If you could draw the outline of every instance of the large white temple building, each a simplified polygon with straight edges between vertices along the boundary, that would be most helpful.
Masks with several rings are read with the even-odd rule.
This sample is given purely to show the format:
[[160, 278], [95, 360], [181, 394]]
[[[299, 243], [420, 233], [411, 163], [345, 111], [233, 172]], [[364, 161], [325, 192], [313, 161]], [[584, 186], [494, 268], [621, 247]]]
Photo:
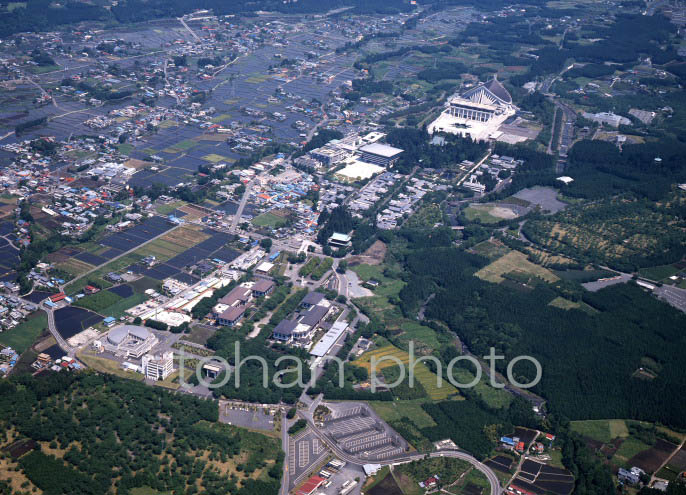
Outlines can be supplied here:
[[485, 140], [496, 137], [497, 130], [507, 119], [515, 114], [517, 109], [513, 104], [511, 95], [495, 77], [489, 82], [475, 86], [462, 94], [450, 97], [446, 103], [446, 108], [436, 120], [429, 125], [428, 129], [429, 133], [443, 132], [470, 137], [477, 140]]

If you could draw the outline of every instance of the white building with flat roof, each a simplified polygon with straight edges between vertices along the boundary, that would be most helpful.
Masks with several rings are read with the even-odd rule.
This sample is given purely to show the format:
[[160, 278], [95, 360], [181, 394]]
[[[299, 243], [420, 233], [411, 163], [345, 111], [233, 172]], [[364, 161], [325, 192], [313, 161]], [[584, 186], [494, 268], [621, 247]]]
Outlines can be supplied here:
[[142, 359], [142, 366], [144, 375], [149, 379], [154, 380], [165, 380], [173, 371], [173, 352], [169, 351], [159, 355], [144, 355]]

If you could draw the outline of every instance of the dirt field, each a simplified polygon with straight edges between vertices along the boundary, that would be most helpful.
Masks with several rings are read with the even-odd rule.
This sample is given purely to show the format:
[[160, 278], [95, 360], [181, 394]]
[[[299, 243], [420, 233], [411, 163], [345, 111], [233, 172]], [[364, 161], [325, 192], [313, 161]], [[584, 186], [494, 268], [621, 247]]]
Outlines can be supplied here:
[[124, 162], [124, 166], [136, 169], [137, 170], [153, 164], [152, 162], [147, 162], [143, 160], [135, 159], [132, 158]]
[[387, 250], [386, 244], [379, 240], [377, 240], [361, 255], [351, 257], [348, 261], [351, 266], [363, 264], [374, 265], [380, 265], [384, 260]]
[[637, 466], [647, 472], [655, 472], [660, 466], [669, 456], [674, 451], [677, 446], [659, 438], [653, 447], [638, 454], [631, 458], [629, 462], [630, 466]]

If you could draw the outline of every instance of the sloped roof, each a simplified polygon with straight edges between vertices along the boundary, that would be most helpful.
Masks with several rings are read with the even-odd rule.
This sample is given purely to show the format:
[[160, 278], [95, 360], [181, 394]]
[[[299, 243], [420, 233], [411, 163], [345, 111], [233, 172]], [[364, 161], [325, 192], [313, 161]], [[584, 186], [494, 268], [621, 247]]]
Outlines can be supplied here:
[[484, 85], [486, 89], [487, 89], [496, 96], [507, 103], [511, 103], [512, 101], [511, 95], [509, 93], [499, 81], [495, 77]]

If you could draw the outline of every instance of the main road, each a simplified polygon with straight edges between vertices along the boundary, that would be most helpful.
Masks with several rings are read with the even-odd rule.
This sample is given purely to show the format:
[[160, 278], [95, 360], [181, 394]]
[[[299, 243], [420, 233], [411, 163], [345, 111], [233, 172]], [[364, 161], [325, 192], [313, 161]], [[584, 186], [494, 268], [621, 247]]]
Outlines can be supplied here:
[[253, 178], [246, 186], [245, 190], [238, 207], [231, 224], [230, 231], [231, 233], [235, 233], [243, 213], [243, 211], [248, 201], [252, 188], [256, 181], [256, 178]]

